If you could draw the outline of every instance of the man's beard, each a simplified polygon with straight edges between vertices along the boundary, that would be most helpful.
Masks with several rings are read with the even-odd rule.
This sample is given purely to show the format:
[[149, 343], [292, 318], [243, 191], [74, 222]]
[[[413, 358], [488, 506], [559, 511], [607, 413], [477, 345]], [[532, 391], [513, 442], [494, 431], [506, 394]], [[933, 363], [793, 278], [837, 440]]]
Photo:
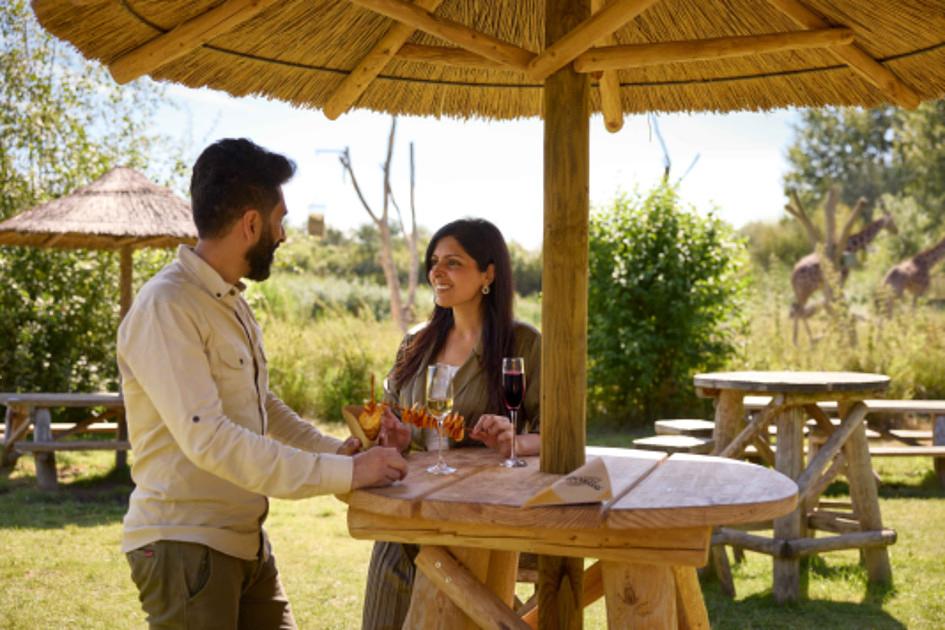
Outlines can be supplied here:
[[275, 252], [279, 245], [273, 238], [269, 231], [265, 230], [259, 241], [246, 252], [245, 258], [249, 266], [249, 271], [246, 276], [249, 280], [262, 281], [268, 278], [270, 274]]

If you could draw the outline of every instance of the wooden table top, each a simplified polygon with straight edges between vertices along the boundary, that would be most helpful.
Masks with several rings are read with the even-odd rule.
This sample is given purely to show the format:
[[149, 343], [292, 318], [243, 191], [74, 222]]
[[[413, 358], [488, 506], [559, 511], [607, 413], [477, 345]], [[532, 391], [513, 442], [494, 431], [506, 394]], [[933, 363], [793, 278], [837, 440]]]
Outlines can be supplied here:
[[588, 447], [586, 458], [601, 457], [611, 479], [614, 499], [605, 503], [563, 506], [521, 507], [527, 499], [563, 476], [539, 472], [538, 457], [525, 458], [528, 466], [511, 470], [498, 465], [501, 459], [493, 450], [477, 448], [447, 450], [445, 460], [459, 470], [453, 475], [439, 476], [426, 473], [425, 468], [435, 461], [435, 452], [412, 453], [408, 457], [409, 473], [403, 481], [390, 487], [358, 490], [342, 497], [352, 508], [390, 517], [470, 524], [551, 529], [657, 529], [703, 527], [769, 520], [787, 513], [797, 505], [797, 486], [792, 480], [770, 469], [732, 459], [682, 454], [670, 455], [650, 451]]
[[108, 392], [98, 393], [49, 393], [28, 392], [24, 393], [0, 393], [0, 405], [17, 404], [36, 406], [55, 407], [120, 406], [124, 403], [121, 394]]
[[836, 392], [872, 393], [885, 391], [889, 387], [890, 377], [879, 374], [848, 372], [812, 371], [744, 371], [734, 372], [703, 373], [695, 375], [694, 382], [696, 387], [707, 389], [723, 389], [775, 393], [799, 393], [810, 394]]

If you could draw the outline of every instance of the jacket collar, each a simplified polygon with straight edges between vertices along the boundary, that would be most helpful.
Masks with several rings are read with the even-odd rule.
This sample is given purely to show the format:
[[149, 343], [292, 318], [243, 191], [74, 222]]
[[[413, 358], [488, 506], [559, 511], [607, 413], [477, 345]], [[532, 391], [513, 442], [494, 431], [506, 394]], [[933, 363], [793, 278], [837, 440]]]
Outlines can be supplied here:
[[177, 254], [177, 258], [183, 268], [193, 276], [198, 284], [217, 300], [227, 302], [236, 298], [246, 287], [242, 282], [231, 284], [225, 281], [216, 270], [198, 255], [190, 245], [180, 245]]

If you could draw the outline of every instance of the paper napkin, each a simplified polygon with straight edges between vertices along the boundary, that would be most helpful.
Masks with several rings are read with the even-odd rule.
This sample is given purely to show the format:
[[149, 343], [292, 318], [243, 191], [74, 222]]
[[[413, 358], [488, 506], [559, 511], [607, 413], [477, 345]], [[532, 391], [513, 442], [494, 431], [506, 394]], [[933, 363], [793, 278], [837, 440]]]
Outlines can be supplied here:
[[529, 507], [591, 503], [607, 501], [613, 497], [610, 478], [602, 458], [593, 458], [578, 469], [560, 479], [548, 487], [541, 490], [523, 503], [523, 507]]

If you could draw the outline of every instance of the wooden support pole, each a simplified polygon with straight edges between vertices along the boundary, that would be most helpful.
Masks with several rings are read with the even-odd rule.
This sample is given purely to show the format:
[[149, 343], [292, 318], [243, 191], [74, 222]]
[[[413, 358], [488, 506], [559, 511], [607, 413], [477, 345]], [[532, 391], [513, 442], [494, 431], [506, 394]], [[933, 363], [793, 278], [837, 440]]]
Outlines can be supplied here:
[[[527, 76], [533, 80], [542, 81], [571, 62], [579, 55], [607, 36], [613, 33], [659, 0], [613, 0], [600, 11], [585, 18], [582, 22], [575, 24], [552, 42], [546, 39], [546, 49], [531, 61], [526, 71]], [[550, 19], [546, 13], [546, 29]]]
[[[916, 108], [921, 101], [920, 96], [893, 73], [874, 59], [857, 44], [853, 43], [848, 45], [831, 48], [832, 54], [845, 63], [860, 76], [873, 85], [897, 105], [910, 109]], [[772, 5], [799, 25], [809, 29], [822, 29], [831, 26], [825, 19], [810, 9], [801, 0], [768, 0]]]
[[574, 66], [577, 72], [595, 72], [666, 64], [713, 60], [811, 48], [823, 48], [853, 43], [853, 32], [847, 28], [826, 28], [818, 30], [745, 36], [736, 36], [707, 39], [592, 48], [575, 59]]
[[[546, 79], [543, 92], [544, 136], [544, 209], [541, 392], [542, 421], [540, 467], [543, 472], [566, 474], [583, 465], [585, 459], [586, 429], [589, 178], [589, 78], [566, 66]], [[540, 556], [539, 561], [539, 627], [543, 630], [580, 630], [583, 622], [581, 604], [583, 565], [582, 560]], [[545, 42], [553, 45], [590, 14], [589, 0], [545, 0]]]
[[[945, 446], [945, 415], [935, 415], [933, 422], [933, 439], [932, 441], [934, 446]], [[934, 468], [940, 484], [945, 489], [945, 458], [937, 456], [934, 460]]]
[[[403, 45], [416, 30], [412, 27], [396, 21], [371, 50], [345, 78], [328, 99], [323, 109], [325, 116], [331, 120], [335, 120], [352, 106], [384, 68], [391, 58], [401, 49]], [[435, 11], [443, 0], [416, 0], [417, 7], [430, 12]]]
[[691, 567], [685, 567], [673, 566], [672, 569], [675, 581], [677, 598], [677, 612], [680, 630], [710, 630], [710, 625], [702, 592], [695, 568]]
[[625, 564], [608, 561], [602, 561], [603, 578], [606, 601], [608, 628], [662, 629], [678, 627], [675, 580], [671, 567], [664, 565], [649, 565]]
[[818, 427], [826, 436], [830, 436], [834, 432], [835, 428], [824, 410], [814, 403], [810, 403], [804, 406], [804, 408], [812, 419], [817, 423]]
[[197, 16], [178, 25], [170, 31], [159, 36], [113, 60], [109, 65], [109, 70], [116, 82], [123, 84], [131, 81], [168, 63], [186, 55], [219, 35], [230, 31], [237, 26], [247, 21], [277, 2], [279, 0], [229, 0]]
[[133, 280], [133, 264], [132, 251], [130, 246], [125, 246], [120, 249], [120, 317], [119, 322], [121, 322], [130, 309], [133, 298], [132, 292]]
[[[776, 470], [792, 479], [797, 479], [802, 470], [803, 458], [803, 434], [802, 430], [806, 417], [801, 408], [792, 407], [780, 413], [777, 419], [777, 437]], [[775, 557], [773, 576], [774, 580], [773, 593], [776, 603], [796, 602], [801, 596], [801, 585], [800, 564], [798, 560]], [[806, 518], [802, 524], [802, 508], [800, 506], [789, 514], [774, 521], [774, 538], [786, 541], [794, 540], [803, 536]]]
[[786, 542], [787, 552], [790, 557], [801, 557], [818, 553], [848, 549], [863, 549], [868, 550], [881, 549], [885, 550], [885, 547], [896, 542], [897, 536], [895, 530], [886, 530], [854, 532], [818, 538], [806, 538]]
[[713, 454], [717, 455], [729, 445], [744, 424], [744, 407], [743, 400], [744, 392], [726, 389], [720, 391], [715, 400], [715, 426], [713, 430]]
[[842, 453], [837, 453], [833, 461], [826, 471], [815, 481], [810, 484], [805, 492], [807, 499], [801, 503], [806, 513], [818, 505], [818, 499], [838, 475], [845, 470], [846, 462]]
[[813, 498], [811, 492], [818, 485], [813, 483], [818, 478], [834, 457], [838, 454], [853, 432], [862, 425], [868, 409], [862, 402], [855, 405], [832, 434], [818, 451], [802, 474], [796, 480], [799, 491], [799, 503], [803, 504]]
[[505, 604], [503, 600], [478, 580], [449, 553], [443, 547], [424, 546], [416, 558], [416, 565], [439, 591], [443, 593], [481, 628], [499, 630], [527, 630], [528, 626]]
[[433, 35], [492, 60], [514, 68], [525, 70], [531, 60], [535, 57], [534, 53], [475, 30], [465, 25], [436, 16], [429, 11], [403, 0], [349, 0], [353, 3], [412, 27], [415, 30], [420, 30]]
[[[583, 582], [582, 603], [584, 609], [604, 596], [604, 589], [601, 562], [598, 561], [593, 564], [584, 572]], [[522, 620], [533, 630], [538, 628], [538, 623], [539, 611], [537, 605], [522, 616]]]
[[486, 58], [476, 53], [457, 47], [436, 46], [404, 43], [396, 53], [397, 59], [401, 60], [467, 68], [494, 70], [517, 71], [513, 68]]
[[762, 536], [735, 529], [720, 527], [715, 530], [712, 536], [712, 546], [727, 545], [734, 545], [760, 553], [777, 557], [782, 556], [783, 541], [766, 536]]
[[739, 433], [718, 455], [722, 457], [738, 458], [742, 452], [753, 440], [757, 436], [761, 435], [766, 430], [768, 425], [784, 408], [773, 403], [757, 414], [755, 417], [744, 430]]
[[852, 515], [839, 515], [835, 513], [817, 510], [807, 516], [808, 528], [836, 533], [849, 533], [861, 531], [859, 523]]
[[[58, 486], [55, 451], [38, 451], [34, 453], [37, 484], [40, 489], [46, 491], [56, 490]], [[39, 443], [47, 443], [52, 441], [51, 414], [49, 408], [34, 408], [31, 412], [33, 420], [33, 441]]]
[[[848, 480], [850, 488], [850, 495], [854, 510], [858, 516], [863, 532], [883, 530], [876, 482], [874, 480], [869, 451], [865, 423], [859, 423], [844, 445], [844, 454], [847, 460]], [[889, 584], [893, 581], [887, 548], [881, 548], [865, 549], [863, 554], [870, 583], [877, 584]], [[849, 404], [844, 402], [839, 405], [840, 416], [845, 418], [849, 411]]]
[[[620, 82], [616, 70], [603, 72], [598, 80], [598, 87], [601, 109], [606, 129], [612, 133], [618, 132], [622, 127], [624, 122], [623, 109], [620, 92]], [[604, 7], [606, 0], [591, 0], [591, 13], [598, 13]], [[613, 34], [609, 34], [602, 39], [600, 43], [607, 46], [615, 46], [617, 42]]]

